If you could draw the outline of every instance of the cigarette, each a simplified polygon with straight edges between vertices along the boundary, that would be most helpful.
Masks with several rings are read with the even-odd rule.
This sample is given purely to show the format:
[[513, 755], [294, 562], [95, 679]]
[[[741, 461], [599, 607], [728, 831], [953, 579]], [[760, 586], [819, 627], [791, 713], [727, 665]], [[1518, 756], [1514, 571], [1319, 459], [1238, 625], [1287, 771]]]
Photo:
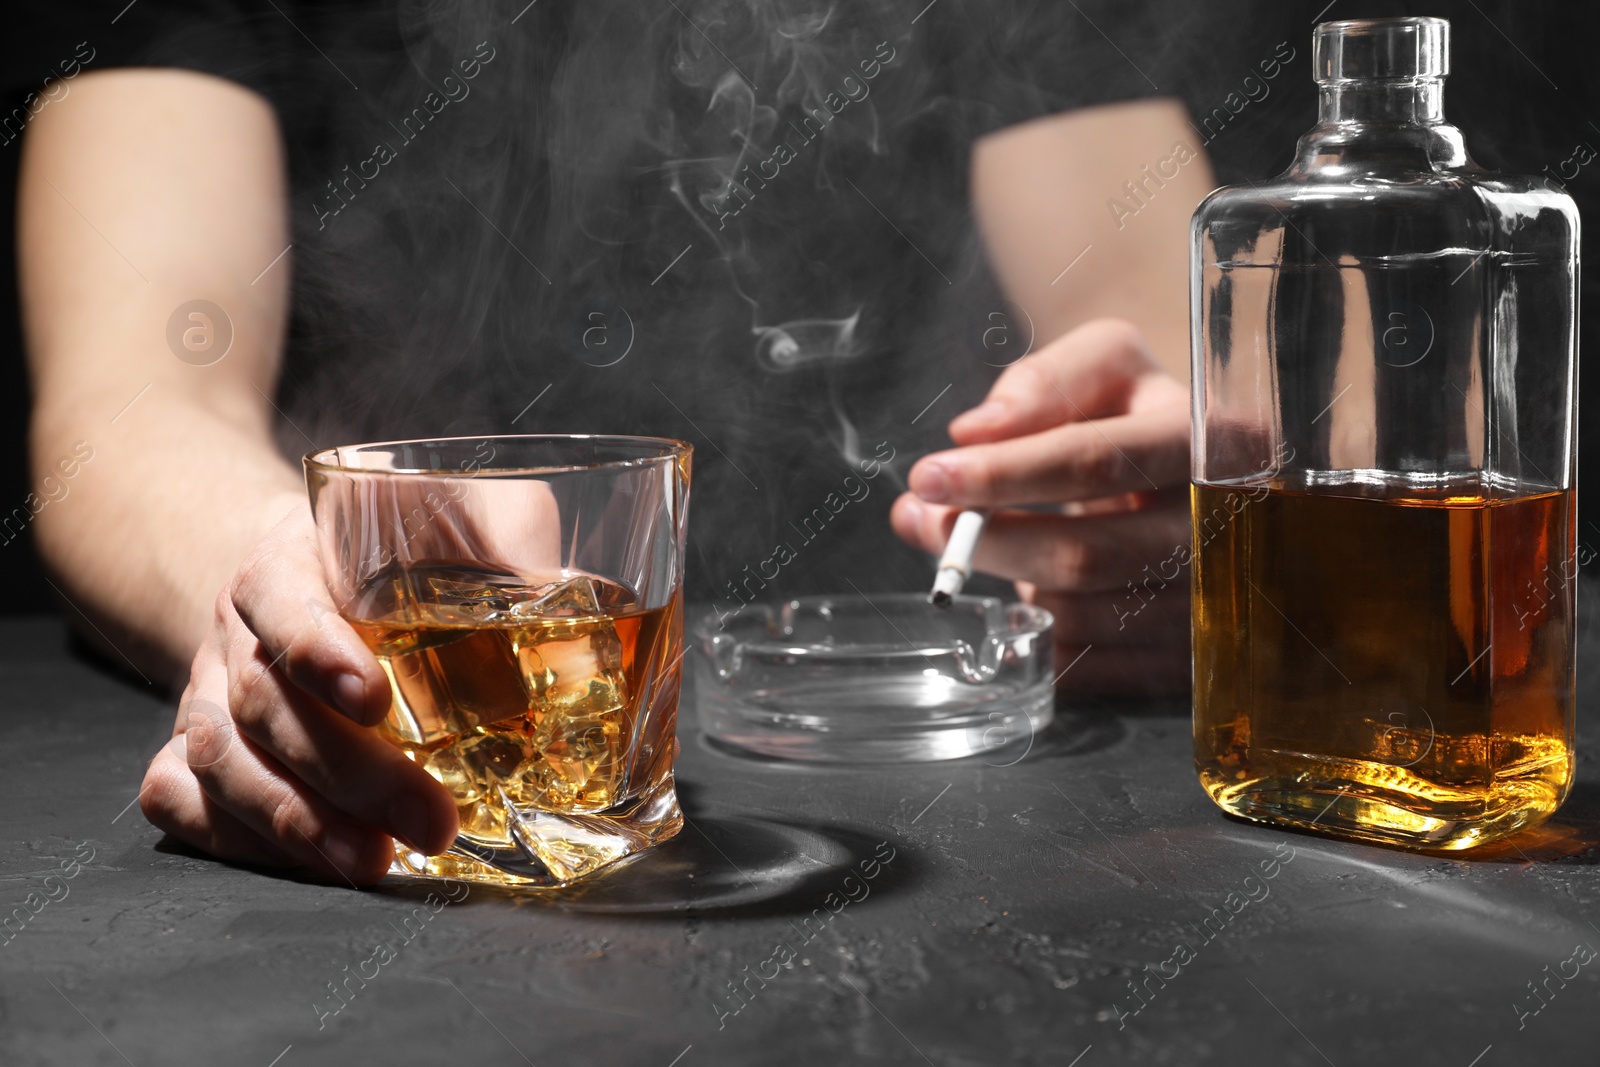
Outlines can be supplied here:
[[941, 608], [948, 608], [960, 592], [972, 569], [972, 561], [988, 517], [988, 511], [974, 509], [962, 511], [958, 516], [939, 562], [936, 576], [929, 598], [930, 603]]

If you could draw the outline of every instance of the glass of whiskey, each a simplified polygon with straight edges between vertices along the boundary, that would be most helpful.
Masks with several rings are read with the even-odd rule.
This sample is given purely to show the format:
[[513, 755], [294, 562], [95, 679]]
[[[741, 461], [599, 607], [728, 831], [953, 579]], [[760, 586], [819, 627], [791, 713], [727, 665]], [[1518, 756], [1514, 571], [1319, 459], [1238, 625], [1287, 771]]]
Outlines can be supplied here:
[[379, 731], [448, 788], [457, 802], [461, 830], [450, 850], [425, 857], [397, 840], [393, 874], [454, 878], [509, 886], [556, 887], [574, 882], [676, 835], [683, 821], [674, 790], [675, 730], [682, 656], [682, 579], [692, 448], [682, 441], [640, 437], [536, 435], [365, 444], [318, 450], [303, 459], [323, 567], [334, 602], [376, 655], [392, 685], [393, 701]]

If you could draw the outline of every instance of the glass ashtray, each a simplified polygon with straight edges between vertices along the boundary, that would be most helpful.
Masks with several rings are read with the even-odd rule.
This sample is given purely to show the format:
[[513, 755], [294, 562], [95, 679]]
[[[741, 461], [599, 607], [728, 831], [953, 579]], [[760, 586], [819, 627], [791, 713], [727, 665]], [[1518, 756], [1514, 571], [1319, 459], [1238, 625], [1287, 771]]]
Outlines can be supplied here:
[[776, 604], [749, 604], [733, 616], [712, 614], [700, 619], [690, 636], [702, 655], [695, 657], [695, 690], [703, 730], [715, 741], [764, 756], [803, 761], [858, 762], [934, 761], [1017, 750], [1054, 719], [1052, 615], [1041, 608], [987, 597], [958, 596], [947, 610], [932, 606], [924, 593], [806, 597]]

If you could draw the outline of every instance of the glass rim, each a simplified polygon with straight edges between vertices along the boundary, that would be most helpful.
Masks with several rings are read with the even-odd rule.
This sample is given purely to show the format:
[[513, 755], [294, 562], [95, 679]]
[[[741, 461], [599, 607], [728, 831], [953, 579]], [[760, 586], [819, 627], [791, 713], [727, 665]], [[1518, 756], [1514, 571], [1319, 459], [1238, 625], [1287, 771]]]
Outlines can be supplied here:
[[[643, 435], [546, 433], [473, 435], [432, 438], [409, 438], [322, 447], [305, 453], [301, 460], [305, 470], [354, 475], [387, 476], [423, 476], [437, 478], [469, 478], [555, 474], [646, 466], [692, 455], [693, 443], [675, 438]], [[633, 445], [652, 452], [637, 457], [584, 463], [514, 466], [482, 464], [470, 470], [457, 466], [445, 468], [421, 467], [399, 467], [384, 469], [354, 466], [329, 459], [340, 453], [412, 446], [438, 445], [445, 446], [493, 442], [575, 442], [580, 441]]]
[[1377, 17], [1340, 19], [1318, 22], [1315, 26], [1314, 33], [1329, 32], [1346, 32], [1379, 29], [1390, 26], [1411, 25], [1448, 26], [1450, 20], [1436, 16], [1375, 16]]

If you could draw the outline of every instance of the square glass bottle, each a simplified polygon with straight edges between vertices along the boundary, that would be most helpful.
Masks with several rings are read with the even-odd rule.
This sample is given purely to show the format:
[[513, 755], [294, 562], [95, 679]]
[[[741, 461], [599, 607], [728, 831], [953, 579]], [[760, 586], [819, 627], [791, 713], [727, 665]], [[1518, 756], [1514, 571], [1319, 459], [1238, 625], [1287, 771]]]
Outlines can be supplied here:
[[1544, 179], [1497, 175], [1475, 166], [1442, 109], [1449, 26], [1443, 19], [1407, 18], [1321, 23], [1313, 36], [1321, 114], [1286, 171], [1268, 182], [1218, 189], [1197, 208], [1192, 227], [1195, 757], [1202, 786], [1223, 809], [1246, 818], [1424, 849], [1457, 849], [1500, 838], [1549, 817], [1573, 782], [1577, 209], [1563, 189]]

